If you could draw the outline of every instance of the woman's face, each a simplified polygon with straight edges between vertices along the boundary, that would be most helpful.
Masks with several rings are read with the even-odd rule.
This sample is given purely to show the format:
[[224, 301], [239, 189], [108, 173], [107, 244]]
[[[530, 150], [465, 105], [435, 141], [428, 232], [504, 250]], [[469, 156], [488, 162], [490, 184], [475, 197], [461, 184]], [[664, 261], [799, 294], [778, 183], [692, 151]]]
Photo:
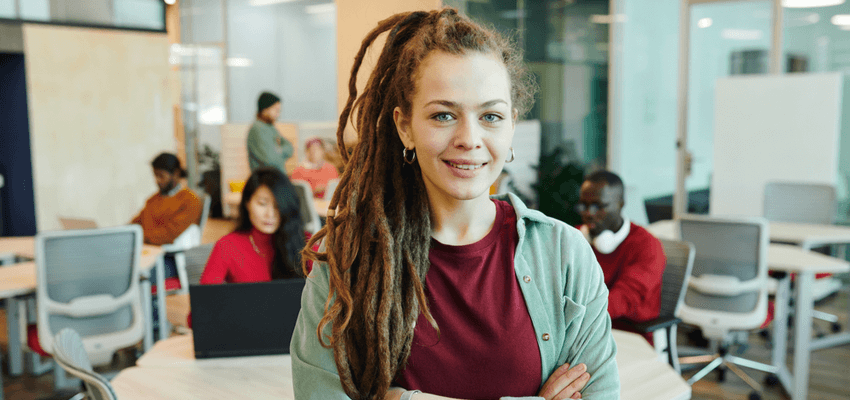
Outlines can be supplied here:
[[277, 207], [275, 199], [270, 189], [266, 186], [262, 184], [253, 194], [247, 205], [247, 209], [249, 214], [249, 218], [254, 228], [266, 234], [271, 234], [275, 232], [280, 224], [280, 214]]
[[415, 150], [429, 197], [433, 200], [449, 201], [477, 199], [489, 195], [489, 188], [498, 177], [510, 152], [516, 114], [511, 102], [510, 79], [504, 64], [493, 56], [477, 52], [455, 55], [433, 50], [422, 62], [417, 70], [416, 91], [412, 99], [410, 116], [404, 115], [398, 106], [394, 112], [394, 119], [401, 138], [406, 148]]

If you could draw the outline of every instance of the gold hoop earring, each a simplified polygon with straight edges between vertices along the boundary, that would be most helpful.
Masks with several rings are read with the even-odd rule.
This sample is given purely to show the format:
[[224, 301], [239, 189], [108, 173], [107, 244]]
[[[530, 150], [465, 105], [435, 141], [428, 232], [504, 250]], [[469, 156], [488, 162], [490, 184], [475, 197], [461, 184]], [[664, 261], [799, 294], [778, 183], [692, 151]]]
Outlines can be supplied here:
[[510, 151], [511, 151], [511, 155], [510, 159], [506, 160], [506, 163], [510, 163], [514, 161], [515, 159], [515, 155], [514, 150], [511, 146]]
[[411, 149], [410, 152], [412, 155], [412, 157], [408, 159], [408, 149], [404, 147], [403, 152], [403, 158], [406, 164], [413, 164], [416, 158], [416, 154], [415, 149]]

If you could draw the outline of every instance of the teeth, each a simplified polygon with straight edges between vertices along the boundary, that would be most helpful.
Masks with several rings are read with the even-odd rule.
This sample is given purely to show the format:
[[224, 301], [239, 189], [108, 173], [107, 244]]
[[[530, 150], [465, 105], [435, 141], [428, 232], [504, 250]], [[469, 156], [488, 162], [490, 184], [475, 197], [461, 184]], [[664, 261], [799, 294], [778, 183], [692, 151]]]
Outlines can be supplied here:
[[480, 168], [485, 164], [476, 164], [472, 165], [468, 164], [455, 164], [451, 162], [447, 161], [445, 162], [455, 168], [466, 170], [472, 170]]

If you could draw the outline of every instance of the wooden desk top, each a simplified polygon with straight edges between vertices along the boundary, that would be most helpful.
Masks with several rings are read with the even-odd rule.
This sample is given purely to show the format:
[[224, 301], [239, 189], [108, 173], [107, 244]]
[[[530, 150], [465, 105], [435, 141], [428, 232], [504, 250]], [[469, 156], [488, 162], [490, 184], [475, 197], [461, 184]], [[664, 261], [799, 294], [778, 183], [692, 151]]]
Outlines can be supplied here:
[[[36, 266], [35, 262], [25, 262], [8, 265], [0, 266], [0, 298], [6, 298], [19, 296], [31, 293], [35, 291], [37, 286], [36, 279]], [[155, 265], [156, 259], [162, 252], [160, 246], [144, 245], [140, 259], [140, 266], [142, 271], [151, 270]]]
[[167, 400], [252, 399], [275, 399], [294, 400], [294, 395], [291, 376], [291, 369], [284, 366], [266, 367], [248, 368], [157, 368], [131, 367], [120, 372], [111, 382], [118, 398], [122, 400], [149, 399]]
[[[156, 397], [167, 399], [194, 399], [209, 398], [210, 393], [220, 393], [213, 388], [224, 387], [232, 390], [231, 380], [236, 379], [219, 374], [220, 371], [257, 371], [260, 375], [271, 369], [286, 372], [285, 376], [279, 375], [273, 380], [264, 382], [266, 394], [276, 390], [289, 390], [288, 395], [292, 397], [291, 360], [289, 355], [209, 359], [194, 360], [192, 335], [174, 336], [156, 343], [153, 348], [140, 358], [137, 363], [138, 367], [122, 371], [113, 381], [113, 386], [118, 381], [127, 392], [118, 392], [120, 398], [124, 398], [123, 393], [134, 391], [150, 396], [161, 393], [145, 386], [158, 385], [162, 387], [171, 387], [174, 381], [175, 393], [166, 395], [174, 397]], [[658, 359], [658, 355], [642, 336], [628, 332], [613, 330], [612, 334], [618, 347], [617, 361], [622, 385], [621, 398], [626, 399], [660, 399], [679, 400], [690, 399], [692, 389], [669, 365]], [[215, 371], [206, 376], [202, 373], [184, 371]], [[147, 376], [138, 369], [157, 372]], [[144, 398], [128, 395], [128, 399]], [[175, 371], [172, 375], [161, 371]], [[184, 387], [195, 390], [182, 391]], [[199, 386], [207, 385], [208, 389]]]
[[832, 273], [840, 273], [850, 271], [850, 264], [846, 261], [814, 252], [806, 251], [797, 246], [784, 244], [770, 244], [768, 250], [768, 260], [769, 268], [774, 271], [795, 272]]
[[621, 399], [656, 399], [685, 400], [691, 398], [691, 388], [679, 374], [666, 362], [659, 360], [658, 355], [653, 348], [642, 336], [634, 333], [616, 330], [612, 330], [612, 335], [617, 345], [618, 352], [616, 357], [621, 384]]
[[265, 367], [285, 367], [291, 369], [291, 359], [289, 355], [277, 355], [199, 359], [195, 359], [192, 334], [176, 336], [158, 342], [136, 362], [138, 367], [154, 367], [158, 368], [169, 367], [214, 368], [242, 368]]
[[805, 244], [811, 247], [834, 244], [843, 244], [850, 243], [850, 227], [834, 225], [806, 224], [778, 222], [770, 222], [770, 237], [771, 241], [799, 244], [800, 245]]
[[4, 237], [0, 238], [0, 253], [5, 253], [14, 254], [18, 256], [31, 259], [35, 258], [35, 238], [31, 236], [26, 237]]

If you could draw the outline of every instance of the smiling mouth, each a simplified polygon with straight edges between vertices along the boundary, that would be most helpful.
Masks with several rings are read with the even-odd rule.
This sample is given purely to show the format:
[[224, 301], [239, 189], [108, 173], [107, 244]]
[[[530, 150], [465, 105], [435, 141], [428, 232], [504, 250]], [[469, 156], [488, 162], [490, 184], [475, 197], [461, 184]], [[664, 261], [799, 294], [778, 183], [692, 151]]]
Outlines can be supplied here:
[[450, 166], [454, 168], [465, 170], [475, 170], [480, 168], [487, 164], [488, 163], [476, 164], [456, 164], [449, 161], [444, 161], [445, 163]]

